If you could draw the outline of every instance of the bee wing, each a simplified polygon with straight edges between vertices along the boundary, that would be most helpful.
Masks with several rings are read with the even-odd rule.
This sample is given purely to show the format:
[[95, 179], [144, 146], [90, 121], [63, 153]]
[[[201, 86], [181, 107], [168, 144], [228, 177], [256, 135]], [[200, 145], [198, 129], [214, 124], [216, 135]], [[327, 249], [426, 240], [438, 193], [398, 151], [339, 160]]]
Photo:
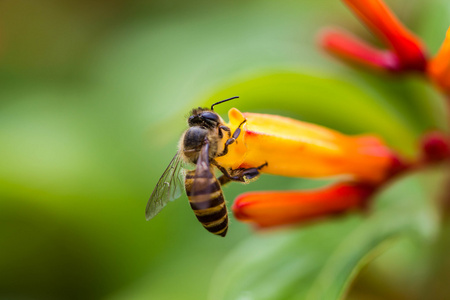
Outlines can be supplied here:
[[145, 212], [146, 218], [148, 220], [152, 219], [155, 216], [164, 208], [169, 201], [172, 201], [180, 197], [181, 195], [183, 183], [182, 176], [182, 169], [183, 165], [181, 157], [179, 150], [171, 161], [159, 180], [148, 201]]
[[[202, 148], [197, 161], [195, 173], [195, 178], [192, 185], [190, 196], [206, 195], [210, 194], [216, 191], [220, 186], [217, 187], [218, 183], [211, 171], [209, 160], [209, 144], [207, 141], [202, 147]], [[204, 209], [209, 208], [209, 204], [208, 200], [203, 202], [197, 203], [196, 209]]]

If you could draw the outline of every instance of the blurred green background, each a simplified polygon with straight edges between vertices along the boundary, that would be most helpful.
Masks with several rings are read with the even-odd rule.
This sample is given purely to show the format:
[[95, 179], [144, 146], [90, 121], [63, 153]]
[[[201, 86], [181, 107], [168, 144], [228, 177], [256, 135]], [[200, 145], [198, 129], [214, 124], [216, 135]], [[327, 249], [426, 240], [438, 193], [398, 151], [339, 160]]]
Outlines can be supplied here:
[[[240, 265], [242, 256], [250, 256], [289, 234], [303, 234], [303, 229], [277, 232], [267, 235], [254, 233], [244, 224], [231, 220], [228, 236], [224, 239], [208, 234], [199, 224], [191, 211], [185, 196], [170, 204], [152, 221], [146, 223], [144, 213], [145, 205], [159, 177], [177, 150], [177, 140], [186, 127], [186, 116], [190, 108], [234, 96], [241, 96], [235, 102], [216, 107], [223, 117], [232, 105], [242, 110], [277, 113], [324, 125], [350, 134], [374, 132], [384, 137], [392, 147], [409, 157], [416, 155], [417, 138], [425, 129], [444, 126], [442, 98], [421, 76], [394, 77], [349, 67], [325, 55], [316, 45], [317, 34], [323, 26], [336, 24], [346, 28], [374, 43], [374, 39], [339, 0], [301, 1], [284, 0], [208, 1], [177, 1], [112, 0], [106, 1], [2, 0], [0, 6], [0, 299], [205, 299], [217, 267], [228, 257], [229, 265]], [[426, 42], [431, 53], [435, 53], [443, 40], [450, 18], [450, 7], [444, 0], [422, 1], [391, 0], [387, 2], [404, 22]], [[307, 188], [322, 185], [322, 181], [263, 176], [258, 181], [247, 186], [232, 184], [224, 190], [229, 203], [240, 193], [251, 190]], [[330, 236], [338, 236], [341, 228], [333, 222], [323, 225]], [[248, 251], [232, 260], [228, 253], [243, 243]], [[355, 219], [334, 221], [352, 225]], [[253, 299], [247, 293], [238, 299]], [[425, 225], [433, 227], [433, 220]]]

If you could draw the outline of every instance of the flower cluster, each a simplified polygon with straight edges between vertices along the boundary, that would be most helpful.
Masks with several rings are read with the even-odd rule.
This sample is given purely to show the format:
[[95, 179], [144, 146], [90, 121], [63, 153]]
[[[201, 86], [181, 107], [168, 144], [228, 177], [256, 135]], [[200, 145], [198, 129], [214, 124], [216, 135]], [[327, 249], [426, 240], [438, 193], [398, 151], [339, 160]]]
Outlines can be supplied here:
[[[349, 169], [354, 177], [320, 189], [305, 191], [277, 192], [251, 192], [240, 195], [235, 201], [232, 208], [235, 216], [238, 220], [251, 223], [257, 227], [264, 228], [276, 226], [294, 224], [340, 214], [367, 206], [374, 194], [388, 182], [398, 175], [415, 168], [450, 159], [450, 139], [445, 133], [433, 132], [424, 135], [420, 144], [422, 155], [412, 162], [404, 160], [387, 147], [378, 137], [367, 135], [363, 137], [347, 137], [354, 141], [352, 150], [348, 149], [344, 154], [347, 158], [338, 162], [344, 163], [340, 170], [342, 174], [348, 174]], [[343, 0], [361, 21], [387, 46], [386, 50], [377, 49], [347, 32], [340, 29], [324, 29], [320, 35], [320, 45], [328, 52], [344, 60], [371, 68], [395, 73], [418, 72], [425, 76], [446, 95], [450, 97], [450, 28], [439, 53], [430, 59], [422, 42], [402, 24], [381, 0]], [[319, 151], [309, 151], [305, 160], [309, 162], [308, 168], [320, 168], [323, 176], [336, 175], [336, 164], [338, 160], [334, 160]], [[378, 175], [376, 180], [369, 180], [358, 174], [358, 170], [367, 169]], [[360, 153], [372, 153], [374, 161], [353, 159]], [[343, 138], [334, 141], [337, 149], [342, 149]]]
[[427, 51], [421, 40], [406, 28], [402, 24], [381, 0], [342, 0], [368, 28], [376, 36], [387, 46], [387, 50], [377, 49], [347, 32], [340, 29], [325, 29], [320, 36], [320, 44], [328, 52], [349, 61], [372, 68], [393, 72], [403, 72], [417, 71], [425, 75], [446, 94], [450, 94], [450, 28], [440, 50], [433, 58], [428, 58]]

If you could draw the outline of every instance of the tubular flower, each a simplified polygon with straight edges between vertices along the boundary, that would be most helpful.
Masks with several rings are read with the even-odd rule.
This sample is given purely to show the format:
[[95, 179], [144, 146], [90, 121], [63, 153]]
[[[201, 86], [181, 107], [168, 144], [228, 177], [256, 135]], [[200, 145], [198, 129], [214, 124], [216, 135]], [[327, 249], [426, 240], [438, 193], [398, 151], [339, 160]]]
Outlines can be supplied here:
[[218, 163], [227, 168], [254, 168], [268, 163], [260, 172], [285, 176], [316, 178], [343, 175], [349, 175], [352, 180], [376, 183], [385, 179], [391, 171], [395, 158], [393, 154], [378, 137], [370, 135], [356, 136], [348, 136], [327, 128], [281, 116], [253, 113], [242, 113], [235, 109], [231, 109], [229, 113], [230, 124], [229, 125], [232, 130], [246, 120], [236, 146], [230, 149], [227, 155], [216, 158]]
[[405, 71], [416, 70], [421, 71], [425, 70], [426, 64], [426, 60], [425, 49], [421, 41], [405, 28], [381, 0], [343, 0], [349, 7], [371, 31], [381, 39], [391, 49], [387, 51], [383, 51], [375, 49], [352, 36], [346, 33], [337, 31], [326, 31], [322, 36], [322, 44], [325, 49], [332, 53], [358, 62], [362, 62], [366, 65], [391, 71]]
[[364, 207], [373, 191], [373, 188], [365, 184], [351, 183], [339, 183], [321, 189], [305, 191], [281, 192], [251, 192], [240, 195], [235, 201], [232, 207], [233, 213], [238, 220], [245, 222], [249, 222], [259, 228], [264, 228], [299, 223], [327, 216], [339, 214]]
[[446, 37], [438, 53], [434, 58], [430, 60], [427, 69], [427, 73], [431, 80], [445, 93], [450, 97], [450, 28], [446, 32]]
[[396, 55], [392, 51], [380, 50], [376, 49], [354, 36], [342, 30], [332, 29], [327, 29], [322, 32], [320, 40], [321, 46], [326, 50], [344, 59], [351, 61], [355, 61], [362, 65], [366, 65], [373, 68], [382, 69], [393, 71], [400, 71], [400, 64]]

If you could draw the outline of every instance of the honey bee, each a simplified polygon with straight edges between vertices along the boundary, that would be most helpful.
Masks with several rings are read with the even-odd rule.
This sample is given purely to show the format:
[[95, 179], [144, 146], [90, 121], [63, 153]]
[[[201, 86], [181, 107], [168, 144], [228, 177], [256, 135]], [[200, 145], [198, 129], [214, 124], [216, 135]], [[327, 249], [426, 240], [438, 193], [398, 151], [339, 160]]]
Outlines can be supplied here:
[[[257, 167], [232, 169], [223, 167], [215, 159], [227, 155], [229, 146], [235, 142], [241, 133], [241, 127], [246, 122], [245, 118], [233, 133], [220, 116], [213, 109], [215, 105], [238, 98], [232, 97], [213, 104], [210, 109], [198, 107], [192, 110], [188, 119], [189, 128], [183, 134], [179, 143], [179, 149], [159, 180], [151, 195], [146, 207], [146, 219], [150, 220], [162, 210], [168, 202], [180, 197], [183, 178], [185, 182], [185, 190], [194, 213], [205, 229], [214, 234], [224, 237], [228, 229], [228, 213], [221, 186], [231, 181], [236, 181], [245, 183], [257, 178], [260, 169], [267, 166], [267, 162]], [[195, 164], [195, 170], [184, 171], [183, 163]], [[219, 169], [223, 174], [217, 179], [214, 174], [215, 168]]]

